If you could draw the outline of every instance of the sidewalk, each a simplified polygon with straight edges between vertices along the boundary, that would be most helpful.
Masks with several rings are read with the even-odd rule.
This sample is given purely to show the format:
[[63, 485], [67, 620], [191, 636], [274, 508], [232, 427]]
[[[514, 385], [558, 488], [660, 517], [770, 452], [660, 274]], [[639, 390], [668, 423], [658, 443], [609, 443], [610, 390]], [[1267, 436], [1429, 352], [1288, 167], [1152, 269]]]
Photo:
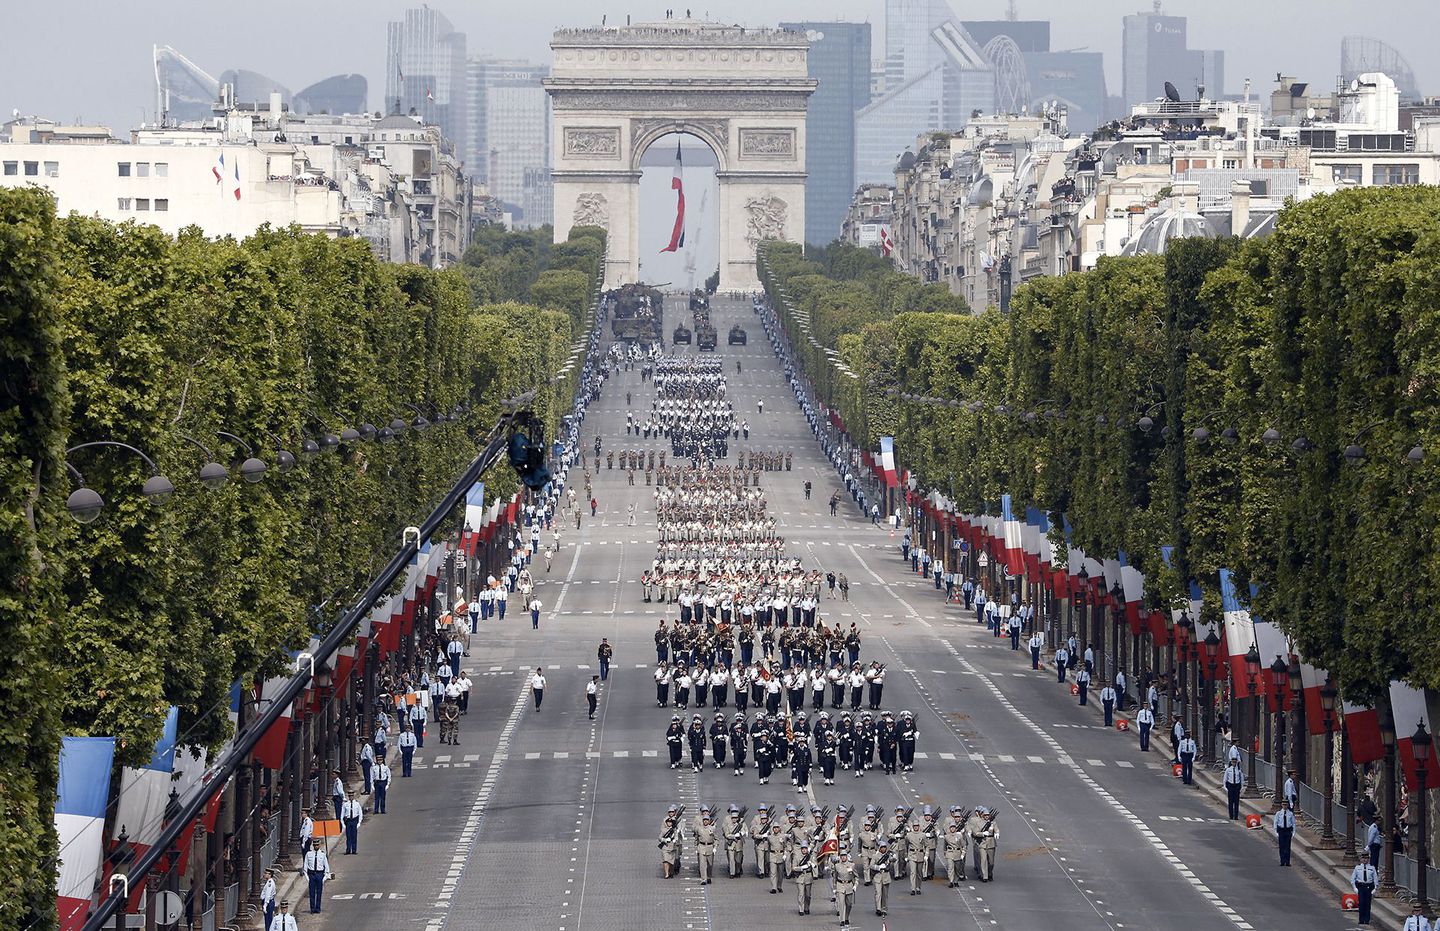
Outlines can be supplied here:
[[[1329, 848], [1322, 843], [1318, 826], [1301, 817], [1292, 841], [1292, 860], [1334, 893], [1337, 902], [1342, 895], [1351, 893], [1350, 875], [1355, 863], [1354, 857], [1347, 857], [1342, 849], [1344, 832], [1340, 831], [1335, 845]], [[1372, 928], [1402, 927], [1410, 912], [1410, 903], [1389, 891], [1378, 890], [1372, 900]], [[1218, 772], [1198, 762], [1193, 771], [1195, 790], [1208, 796], [1219, 810], [1225, 810], [1227, 798]], [[1256, 814], [1265, 819], [1261, 830], [1271, 837], [1268, 819], [1274, 810], [1270, 797], [1264, 793], [1264, 786], [1257, 786], [1260, 795], [1241, 798], [1241, 826], [1245, 815]], [[1161, 754], [1167, 760], [1174, 760], [1174, 748], [1162, 727], [1151, 731], [1151, 753]], [[1084, 707], [1098, 719], [1104, 716], [1099, 702], [1092, 701]], [[906, 561], [902, 564], [904, 575], [920, 577]], [[1024, 668], [1030, 669], [1029, 652], [1022, 649], [1017, 655], [1023, 658]], [[973, 612], [966, 612], [961, 609], [966, 620], [972, 620]], [[957, 602], [946, 600], [946, 607], [954, 606]], [[944, 599], [943, 586], [937, 593]], [[1067, 689], [1073, 680], [1067, 677]], [[1269, 849], [1274, 850], [1273, 837]], [[899, 557], [898, 545], [894, 554]], [[1184, 787], [1176, 777], [1176, 784]]]
[[[303, 870], [303, 851], [286, 855], [276, 860], [276, 912], [280, 902], [290, 901], [292, 915], [309, 915], [308, 879]], [[263, 909], [256, 899], [241, 901], [241, 915], [236, 919], [239, 925], [267, 931], [263, 926]], [[372, 796], [362, 794], [363, 780], [357, 771], [355, 777], [346, 781], [347, 790], [354, 790], [363, 800], [363, 810], [368, 821], [373, 807]], [[344, 839], [342, 834], [326, 839], [326, 856], [330, 860], [332, 877], [337, 875], [335, 859]], [[331, 801], [327, 796], [320, 803], [328, 813], [331, 808]]]

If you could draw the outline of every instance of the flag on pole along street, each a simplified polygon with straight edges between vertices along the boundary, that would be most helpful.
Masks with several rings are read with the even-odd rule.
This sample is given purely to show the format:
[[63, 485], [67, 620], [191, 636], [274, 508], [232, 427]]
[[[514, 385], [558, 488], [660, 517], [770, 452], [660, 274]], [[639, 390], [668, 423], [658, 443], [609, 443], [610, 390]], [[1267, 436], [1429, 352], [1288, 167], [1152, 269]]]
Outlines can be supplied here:
[[164, 816], [171, 786], [171, 776], [174, 769], [178, 718], [178, 707], [171, 706], [167, 712], [161, 734], [154, 747], [151, 759], [142, 767], [122, 767], [117, 809], [112, 831], [112, 842], [124, 832], [138, 855], [142, 855], [158, 838], [164, 822]]
[[1418, 785], [1418, 775], [1412, 740], [1418, 725], [1423, 724], [1427, 732], [1433, 733], [1425, 692], [1400, 682], [1390, 682], [1389, 693], [1399, 758], [1403, 764], [1407, 785]]
[[234, 167], [234, 183], [233, 194], [236, 201], [241, 200], [241, 189], [240, 182], [239, 161], [237, 157]]
[[677, 138], [675, 167], [671, 185], [677, 196], [676, 216], [669, 244], [660, 251], [673, 253], [684, 246], [685, 236], [685, 198], [683, 188], [681, 147], [680, 142]]
[[102, 865], [104, 830], [115, 744], [114, 737], [63, 737], [60, 751], [54, 821], [59, 841], [57, 869], [57, 906], [61, 931], [72, 931], [83, 925]]
[[224, 174], [226, 170], [223, 149], [219, 149], [216, 165], [212, 165], [212, 171], [217, 185], [223, 184]]
[[894, 250], [894, 243], [892, 235], [891, 228], [888, 224], [882, 224], [880, 227], [879, 237], [882, 256], [888, 258]]
[[1225, 641], [1232, 681], [1232, 694], [1237, 698], [1246, 698], [1251, 696], [1250, 682], [1245, 665], [1245, 657], [1252, 645], [1256, 645], [1254, 625], [1249, 612], [1239, 601], [1230, 571], [1222, 567], [1219, 571], [1222, 601]]
[[[267, 768], [277, 770], [282, 767], [290, 719], [291, 707], [287, 705], [281, 717], [277, 718], [253, 749], [253, 757]], [[256, 716], [266, 713], [288, 684], [290, 675], [265, 680], [261, 690], [261, 698]]]
[[881, 447], [881, 466], [887, 486], [894, 487], [896, 483], [896, 469], [894, 451], [894, 437], [885, 436], [880, 439]]

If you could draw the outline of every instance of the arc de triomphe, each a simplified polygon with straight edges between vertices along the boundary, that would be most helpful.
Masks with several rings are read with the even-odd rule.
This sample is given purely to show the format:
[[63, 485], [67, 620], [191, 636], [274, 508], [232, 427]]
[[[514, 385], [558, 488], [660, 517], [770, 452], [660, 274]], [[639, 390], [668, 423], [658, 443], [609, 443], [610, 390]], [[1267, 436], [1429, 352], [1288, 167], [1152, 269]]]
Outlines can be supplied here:
[[754, 246], [763, 239], [803, 240], [806, 102], [816, 86], [807, 73], [808, 42], [804, 33], [768, 29], [760, 30], [689, 20], [669, 20], [655, 24], [563, 30], [554, 33], [552, 75], [545, 83], [553, 109], [554, 235], [562, 242], [573, 225], [588, 224], [606, 227], [609, 237], [605, 287], [638, 280], [640, 251], [653, 245], [639, 242], [640, 157], [660, 136], [680, 131], [707, 142], [718, 160], [720, 288], [758, 289]]

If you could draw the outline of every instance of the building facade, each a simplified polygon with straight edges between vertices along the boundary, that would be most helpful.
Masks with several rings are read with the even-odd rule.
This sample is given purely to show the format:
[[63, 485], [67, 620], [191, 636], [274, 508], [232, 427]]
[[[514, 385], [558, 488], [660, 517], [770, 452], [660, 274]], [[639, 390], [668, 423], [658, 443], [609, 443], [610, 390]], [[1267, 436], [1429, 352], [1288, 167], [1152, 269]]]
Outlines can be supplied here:
[[[1440, 117], [1417, 117], [1411, 129], [1400, 127], [1398, 91], [1386, 74], [1366, 73], [1337, 95], [1332, 114], [1318, 114], [1301, 125], [1266, 120], [1257, 104], [1208, 100], [1156, 100], [1134, 106], [1126, 119], [1089, 135], [1071, 135], [1060, 111], [970, 120], [962, 132], [922, 135], [896, 166], [893, 196], [889, 203], [891, 259], [897, 267], [926, 281], [945, 284], [977, 312], [993, 305], [1006, 310], [1012, 291], [1030, 279], [1092, 269], [1103, 256], [1162, 254], [1171, 240], [1182, 237], [1266, 237], [1285, 203], [1350, 187], [1440, 184]], [[860, 244], [862, 224], [883, 209], [880, 191], [862, 186], [847, 224], [847, 239]], [[1305, 87], [1282, 75], [1280, 94]]]
[[543, 84], [550, 67], [517, 60], [472, 57], [467, 64], [471, 106], [470, 123], [472, 134], [467, 162], [474, 177], [487, 185], [490, 193], [501, 201], [517, 226], [534, 227], [550, 222], [553, 205], [553, 190], [549, 175], [552, 157], [549, 100]]
[[806, 242], [817, 245], [827, 244], [839, 235], [855, 189], [855, 115], [870, 102], [871, 25], [866, 23], [822, 22], [781, 23], [781, 28], [806, 33], [810, 46], [808, 60], [809, 74], [818, 84], [807, 111], [806, 196]]
[[448, 19], [436, 10], [424, 7], [405, 11], [403, 20], [388, 23], [385, 105], [382, 112], [418, 116], [425, 124], [438, 126], [443, 134], [462, 148], [470, 137], [465, 35], [455, 30]]
[[439, 267], [458, 262], [468, 243], [471, 220], [469, 182], [437, 129], [407, 117], [341, 116], [291, 117], [278, 107], [272, 110], [229, 110], [212, 126], [143, 129], [132, 132], [129, 143], [82, 128], [83, 132], [31, 121], [8, 124], [0, 143], [0, 186], [40, 185], [56, 196], [59, 212], [96, 216], [116, 223], [132, 221], [154, 225], [171, 235], [196, 225], [210, 236], [247, 237], [264, 225], [299, 228], [328, 236], [366, 238], [380, 259]]

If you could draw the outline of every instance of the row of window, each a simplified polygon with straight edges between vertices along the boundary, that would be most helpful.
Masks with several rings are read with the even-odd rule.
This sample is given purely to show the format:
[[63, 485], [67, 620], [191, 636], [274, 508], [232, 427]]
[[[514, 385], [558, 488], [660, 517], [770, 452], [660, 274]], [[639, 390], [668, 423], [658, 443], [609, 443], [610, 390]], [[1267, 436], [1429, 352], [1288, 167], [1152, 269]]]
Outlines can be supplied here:
[[133, 176], [132, 172], [132, 162], [117, 162], [118, 177], [150, 177], [153, 171], [153, 177], [163, 178], [168, 177], [168, 163], [160, 162], [153, 163], [145, 162], [133, 162]]
[[[39, 176], [42, 169], [42, 163], [38, 161], [23, 161], [23, 175], [33, 177]], [[17, 176], [21, 174], [22, 163], [18, 161], [4, 161], [3, 166], [3, 176]], [[44, 161], [43, 165], [44, 177], [56, 178], [59, 174], [58, 161]]]
[[150, 198], [140, 198], [118, 197], [117, 202], [118, 211], [125, 212], [133, 211], [140, 212], [147, 212], [152, 210], [152, 203], [154, 212], [168, 212], [168, 198], [157, 198], [152, 201]]
[[[1420, 166], [1416, 163], [1386, 163], [1372, 165], [1372, 184], [1376, 186], [1404, 186], [1420, 184]], [[1338, 184], [1363, 184], [1363, 166], [1359, 164], [1340, 164], [1331, 166], [1333, 181]]]
[[[50, 178], [59, 178], [59, 161], [26, 161], [22, 162], [18, 161], [4, 161], [0, 169], [4, 176], [20, 176], [23, 169], [23, 176], [35, 177], [39, 176], [43, 167], [44, 176]], [[118, 162], [117, 167], [118, 177], [149, 177], [168, 178], [168, 163], [160, 162], [153, 163], [147, 162]]]

